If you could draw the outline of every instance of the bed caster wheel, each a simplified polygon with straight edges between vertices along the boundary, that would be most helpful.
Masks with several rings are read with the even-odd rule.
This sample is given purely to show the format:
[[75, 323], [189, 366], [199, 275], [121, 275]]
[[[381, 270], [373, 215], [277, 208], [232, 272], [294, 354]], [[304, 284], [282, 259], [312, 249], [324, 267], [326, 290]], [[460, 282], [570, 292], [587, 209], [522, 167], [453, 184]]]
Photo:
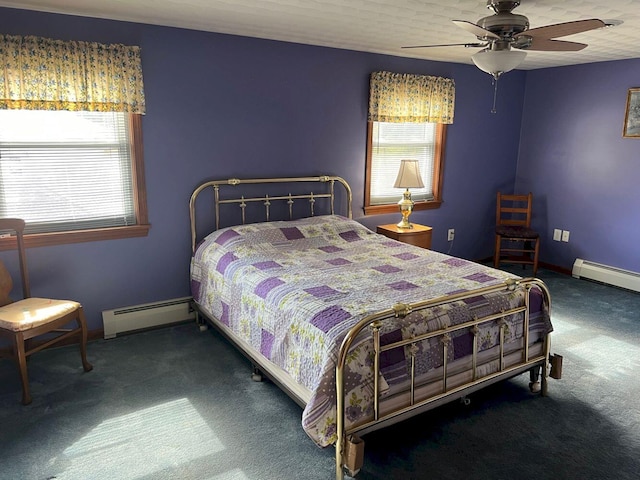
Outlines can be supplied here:
[[198, 327], [200, 332], [204, 332], [208, 330], [208, 326], [205, 324], [200, 324]]
[[257, 382], [261, 382], [263, 381], [263, 377], [261, 372], [260, 372], [258, 368], [254, 367], [253, 372], [251, 376], [252, 381]]
[[530, 382], [529, 384], [529, 388], [532, 393], [538, 393], [541, 391], [541, 387], [540, 382], [536, 381], [537, 382]]
[[469, 406], [471, 403], [471, 399], [465, 396], [464, 396], [460, 398], [460, 403], [465, 406]]

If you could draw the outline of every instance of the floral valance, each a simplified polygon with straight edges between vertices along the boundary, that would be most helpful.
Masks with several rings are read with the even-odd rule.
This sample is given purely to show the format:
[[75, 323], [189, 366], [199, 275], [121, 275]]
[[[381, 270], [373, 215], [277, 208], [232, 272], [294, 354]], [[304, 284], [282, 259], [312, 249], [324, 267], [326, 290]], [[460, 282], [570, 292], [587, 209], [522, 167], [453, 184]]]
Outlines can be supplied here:
[[111, 111], [145, 114], [145, 104], [141, 60], [139, 47], [114, 44], [110, 45], [91, 42], [63, 41], [31, 36], [0, 35], [0, 109]]
[[373, 121], [397, 123], [438, 123], [449, 124], [453, 123], [455, 99], [455, 84], [453, 80], [448, 78], [411, 74], [402, 74], [382, 71], [372, 73], [370, 83], [370, 95], [368, 121]]

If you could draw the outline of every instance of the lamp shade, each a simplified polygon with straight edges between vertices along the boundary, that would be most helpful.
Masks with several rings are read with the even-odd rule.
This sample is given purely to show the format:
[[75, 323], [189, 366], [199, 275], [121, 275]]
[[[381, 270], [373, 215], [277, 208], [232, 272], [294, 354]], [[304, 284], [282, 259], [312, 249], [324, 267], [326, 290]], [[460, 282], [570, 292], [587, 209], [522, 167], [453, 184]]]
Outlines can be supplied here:
[[501, 74], [512, 70], [521, 64], [524, 60], [526, 56], [526, 52], [514, 50], [496, 50], [484, 49], [471, 56], [472, 60], [479, 69], [494, 76], [494, 78], [498, 78]]
[[413, 160], [403, 159], [401, 161], [400, 168], [393, 188], [423, 188], [424, 186], [420, 172], [418, 160]]

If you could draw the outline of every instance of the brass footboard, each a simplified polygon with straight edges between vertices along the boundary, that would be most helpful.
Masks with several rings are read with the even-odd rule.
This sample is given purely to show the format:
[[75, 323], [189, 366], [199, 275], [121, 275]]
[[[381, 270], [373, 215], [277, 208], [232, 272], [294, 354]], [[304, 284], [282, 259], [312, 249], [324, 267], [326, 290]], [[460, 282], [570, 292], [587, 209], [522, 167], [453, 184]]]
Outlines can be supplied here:
[[[440, 405], [454, 398], [462, 397], [482, 387], [541, 366], [541, 394], [547, 395], [547, 371], [550, 349], [550, 337], [545, 334], [541, 350], [538, 354], [530, 356], [529, 312], [531, 288], [538, 288], [542, 293], [546, 305], [550, 310], [550, 294], [545, 284], [541, 280], [529, 278], [520, 280], [509, 280], [503, 284], [408, 305], [402, 304], [364, 318], [349, 331], [341, 345], [336, 367], [337, 419], [336, 463], [336, 479], [343, 480], [345, 466], [351, 474], [355, 474], [360, 466], [347, 461], [347, 452], [348, 438], [356, 438], [356, 434], [374, 430], [384, 425]], [[478, 318], [382, 346], [380, 340], [380, 329], [383, 321], [395, 318], [403, 318], [414, 311], [455, 302], [476, 296], [524, 288], [524, 305]], [[345, 428], [345, 371], [348, 353], [359, 334], [368, 327], [371, 331], [371, 339], [374, 354], [373, 365], [373, 420], [349, 429]], [[406, 348], [410, 358], [410, 382], [407, 403], [390, 411], [380, 412], [380, 354], [395, 348]], [[415, 358], [418, 342], [440, 337], [443, 354], [443, 360], [440, 391], [416, 402], [416, 385]], [[448, 384], [449, 375], [447, 361], [447, 355], [452, 333], [466, 329], [473, 335], [473, 345], [470, 381], [453, 387]], [[479, 326], [488, 322], [496, 322], [500, 329], [497, 371], [484, 375], [478, 374], [478, 336]], [[523, 338], [520, 358], [507, 366], [505, 362], [505, 318], [511, 315], [523, 313]]]

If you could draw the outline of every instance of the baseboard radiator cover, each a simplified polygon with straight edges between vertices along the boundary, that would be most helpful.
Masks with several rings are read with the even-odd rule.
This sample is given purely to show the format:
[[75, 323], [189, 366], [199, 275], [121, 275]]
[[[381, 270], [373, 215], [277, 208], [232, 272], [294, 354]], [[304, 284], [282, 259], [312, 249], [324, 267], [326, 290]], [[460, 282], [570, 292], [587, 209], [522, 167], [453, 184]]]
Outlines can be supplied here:
[[144, 304], [104, 311], [102, 312], [104, 335], [105, 339], [113, 338], [122, 333], [153, 328], [195, 319], [195, 312], [191, 306], [192, 297], [184, 297], [164, 301]]
[[573, 266], [572, 276], [576, 278], [584, 278], [635, 291], [640, 292], [640, 273], [635, 272], [593, 262], [588, 261], [581, 259], [576, 259]]

